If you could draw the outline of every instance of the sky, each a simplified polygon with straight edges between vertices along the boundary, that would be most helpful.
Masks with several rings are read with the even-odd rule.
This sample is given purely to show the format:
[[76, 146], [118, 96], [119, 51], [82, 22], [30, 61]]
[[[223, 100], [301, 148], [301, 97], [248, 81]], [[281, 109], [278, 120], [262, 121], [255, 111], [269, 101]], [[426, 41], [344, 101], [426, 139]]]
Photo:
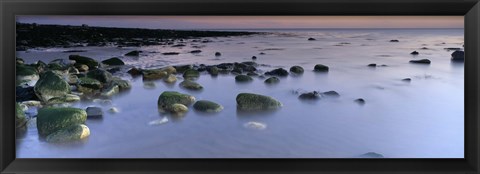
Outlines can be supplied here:
[[263, 29], [310, 28], [464, 28], [464, 16], [17, 16], [17, 22], [26, 23], [49, 24], [76, 25], [86, 24], [90, 26], [133, 28], [170, 29]]

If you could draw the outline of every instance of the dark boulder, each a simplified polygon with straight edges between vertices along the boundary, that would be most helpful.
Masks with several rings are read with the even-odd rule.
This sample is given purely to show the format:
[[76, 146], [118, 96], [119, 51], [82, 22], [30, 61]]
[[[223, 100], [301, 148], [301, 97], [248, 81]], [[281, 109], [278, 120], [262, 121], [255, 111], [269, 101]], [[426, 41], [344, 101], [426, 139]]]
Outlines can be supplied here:
[[289, 75], [288, 71], [282, 68], [277, 68], [279, 69], [270, 70], [272, 71], [265, 72], [265, 75], [276, 76], [284, 77]]
[[429, 64], [432, 62], [428, 59], [421, 59], [417, 60], [412, 60], [408, 61], [411, 63], [422, 64]]
[[454, 61], [464, 61], [464, 57], [465, 55], [464, 51], [454, 51], [451, 55], [451, 60]]

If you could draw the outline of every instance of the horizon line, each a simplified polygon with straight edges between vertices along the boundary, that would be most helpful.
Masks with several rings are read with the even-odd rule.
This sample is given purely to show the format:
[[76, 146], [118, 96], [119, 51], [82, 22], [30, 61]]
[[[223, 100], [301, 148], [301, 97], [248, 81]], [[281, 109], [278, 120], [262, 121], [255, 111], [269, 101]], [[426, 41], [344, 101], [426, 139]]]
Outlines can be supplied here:
[[[287, 28], [283, 27], [275, 28], [149, 28], [129, 27], [107, 26], [90, 25], [86, 25], [89, 27], [110, 28], [114, 28], [137, 29], [141, 29], [162, 30], [277, 30], [282, 29], [286, 30], [305, 29], [359, 29], [464, 29], [464, 27], [459, 28], [457, 27], [447, 27], [443, 28], [433, 27], [415, 27], [417, 28], [409, 27], [381, 27], [383, 28], [377, 27], [369, 27], [371, 28], [365, 27], [308, 27], [302, 28], [304, 27]], [[81, 26], [85, 24], [71, 25], [65, 24], [43, 23], [37, 23], [35, 24], [41, 25], [49, 25], [68, 26], [83, 27]], [[33, 24], [35, 23], [28, 23], [16, 22], [19, 24]]]

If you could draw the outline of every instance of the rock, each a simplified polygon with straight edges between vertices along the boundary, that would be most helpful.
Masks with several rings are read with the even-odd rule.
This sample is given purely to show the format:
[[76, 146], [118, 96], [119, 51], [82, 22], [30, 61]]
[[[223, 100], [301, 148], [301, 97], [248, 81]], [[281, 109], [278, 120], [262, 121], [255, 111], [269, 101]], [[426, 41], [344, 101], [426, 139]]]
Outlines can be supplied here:
[[80, 73], [78, 69], [74, 67], [68, 67], [68, 69], [67, 69], [69, 74], [73, 75], [74, 74], [79, 74]]
[[39, 76], [35, 68], [28, 66], [20, 64], [17, 64], [16, 67], [16, 83], [17, 85], [24, 84], [28, 84], [29, 86], [33, 85], [39, 80]]
[[78, 72], [86, 72], [90, 69], [89, 68], [87, 65], [83, 64], [76, 63], [74, 64], [75, 68], [76, 68], [80, 71]]
[[250, 129], [259, 130], [263, 130], [267, 128], [267, 125], [263, 123], [255, 122], [248, 122], [244, 124], [244, 127]]
[[363, 154], [358, 157], [363, 158], [383, 158], [385, 157], [381, 154], [380, 154], [373, 152], [369, 152], [364, 154]]
[[261, 55], [265, 55], [267, 53], [262, 52], [258, 53]]
[[173, 67], [177, 70], [175, 71], [179, 73], [184, 73], [186, 70], [193, 69], [193, 65], [181, 65], [177, 66], [175, 66]]
[[280, 102], [275, 99], [271, 97], [257, 94], [249, 93], [241, 93], [237, 95], [236, 100], [237, 104], [237, 108], [241, 110], [248, 110], [252, 111], [257, 110], [262, 110], [277, 109], [281, 107], [282, 105]]
[[45, 71], [47, 67], [47, 63], [46, 65], [43, 61], [38, 61], [36, 62], [38, 63], [29, 65], [34, 68], [35, 68], [38, 73], [41, 73]]
[[354, 102], [359, 103], [357, 104], [364, 105], [365, 104], [365, 100], [362, 98], [357, 98], [359, 99], [355, 99]]
[[451, 55], [451, 60], [453, 61], [457, 61], [461, 62], [459, 61], [464, 61], [464, 55], [465, 55], [464, 51], [454, 51]]
[[303, 74], [304, 73], [304, 69], [300, 66], [293, 66], [290, 68], [290, 72], [297, 74]]
[[67, 94], [71, 92], [70, 85], [65, 81], [58, 75], [51, 71], [48, 71], [41, 75], [41, 76], [37, 83], [35, 84], [34, 89], [36, 96], [42, 101], [47, 103], [50, 99], [58, 97], [63, 97]]
[[444, 48], [445, 50], [450, 51], [459, 51], [462, 49], [460, 48]]
[[85, 123], [87, 116], [86, 111], [76, 108], [62, 108], [49, 107], [45, 108], [38, 109], [37, 122], [37, 127], [38, 131], [41, 136], [46, 136], [52, 133], [65, 128], [72, 126], [72, 125], [83, 124]]
[[[71, 60], [75, 60], [76, 64], [83, 64], [88, 66], [90, 70], [91, 69], [96, 69], [99, 65], [99, 63], [95, 60], [91, 58], [77, 55], [70, 55], [69, 58]], [[81, 69], [77, 67], [79, 70]]]
[[303, 93], [297, 98], [304, 100], [316, 100], [321, 98], [320, 93], [316, 91], [311, 92]]
[[133, 51], [131, 51], [125, 54], [125, 56], [139, 56], [141, 52], [142, 51], [135, 50]]
[[235, 76], [235, 81], [238, 82], [249, 82], [253, 81], [253, 78], [247, 75], [239, 75]]
[[57, 70], [62, 71], [66, 69], [67, 68], [59, 63], [49, 63], [48, 65], [48, 69], [53, 70]]
[[201, 53], [203, 51], [199, 50], [193, 50], [191, 51], [190, 52], [190, 53], [195, 54]]
[[195, 109], [199, 111], [206, 112], [221, 112], [219, 111], [223, 110], [223, 106], [214, 102], [205, 100], [200, 100], [196, 102], [195, 103], [193, 106], [194, 108]]
[[134, 77], [138, 76], [142, 74], [142, 71], [140, 69], [133, 67], [135, 68], [132, 68], [126, 72], [128, 73], [133, 77]]
[[280, 79], [277, 77], [270, 77], [264, 81], [264, 83], [269, 84], [276, 84], [280, 82]]
[[232, 71], [230, 72], [235, 75], [239, 75], [243, 73], [243, 69], [239, 67], [234, 67]]
[[118, 85], [119, 89], [121, 90], [125, 90], [133, 88], [132, 87], [132, 85], [129, 81], [121, 79], [120, 77], [113, 77], [111, 81], [111, 84], [114, 85]]
[[39, 107], [41, 106], [41, 102], [40, 101], [32, 100], [27, 100], [29, 101], [24, 101], [20, 103], [27, 106], [32, 106]]
[[50, 99], [48, 103], [51, 104], [59, 103], [72, 102], [76, 102], [81, 100], [82, 99], [78, 96], [73, 94], [66, 94], [65, 96], [61, 97], [54, 98]]
[[409, 54], [413, 55], [419, 55], [419, 52], [415, 51], [414, 51]]
[[183, 77], [186, 79], [194, 79], [199, 78], [200, 75], [198, 71], [197, 70], [189, 69], [187, 70], [183, 73]]
[[96, 70], [92, 70], [87, 73], [87, 77], [95, 79], [105, 84], [105, 83], [107, 84], [111, 82], [112, 81], [113, 75], [109, 72], [105, 70], [99, 69], [94, 69]]
[[390, 40], [390, 42], [399, 42], [399, 40], [393, 39], [395, 40]]
[[97, 107], [87, 107], [86, 109], [87, 117], [88, 119], [92, 118], [94, 119], [101, 118], [103, 116], [103, 112], [101, 108]]
[[125, 63], [120, 59], [116, 57], [112, 57], [114, 58], [107, 59], [101, 62], [104, 64], [112, 66], [112, 65], [114, 66], [125, 65]]
[[118, 113], [119, 111], [119, 109], [115, 107], [113, 107], [108, 110], [110, 113]]
[[181, 53], [178, 52], [166, 52], [162, 53], [162, 55], [177, 55]]
[[103, 88], [103, 84], [99, 81], [95, 79], [86, 77], [83, 77], [78, 79], [78, 83], [77, 85], [78, 91], [87, 93], [91, 93], [102, 88]]
[[329, 67], [321, 64], [318, 64], [314, 66], [314, 71], [317, 72], [327, 72], [329, 71]]
[[199, 84], [193, 81], [187, 79], [183, 81], [180, 84], [178, 84], [184, 88], [192, 90], [200, 90], [204, 88]]
[[181, 115], [187, 112], [188, 112], [188, 107], [182, 104], [177, 103], [172, 105], [171, 106], [168, 110], [170, 112], [177, 115]]
[[423, 47], [419, 49], [425, 50], [429, 50], [428, 49], [427, 47]]
[[90, 131], [88, 127], [86, 125], [82, 124], [76, 124], [78, 125], [73, 125], [69, 127], [59, 130], [51, 134], [46, 137], [46, 141], [50, 143], [63, 143], [68, 142], [81, 140], [88, 137], [90, 135]]
[[178, 92], [172, 91], [165, 91], [159, 96], [158, 103], [157, 102], [159, 109], [166, 111], [168, 111], [172, 105], [178, 103], [178, 104], [182, 104], [186, 106], [191, 105], [194, 101], [195, 103], [195, 97], [187, 94], [183, 94]]
[[22, 58], [18, 58], [17, 56], [16, 61], [16, 63], [19, 64], [24, 64], [25, 62]]
[[19, 102], [30, 100], [38, 100], [38, 99], [35, 93], [34, 88], [35, 87], [25, 86], [17, 86], [15, 92], [16, 90], [16, 101]]
[[308, 38], [308, 41], [313, 41], [317, 39], [314, 38]]
[[422, 64], [429, 64], [432, 62], [428, 59], [421, 59], [417, 60], [412, 60], [408, 61], [411, 63]]
[[405, 78], [401, 80], [404, 82], [411, 82], [411, 78]]
[[265, 75], [278, 76], [283, 77], [288, 76], [289, 72], [288, 74], [288, 71], [282, 68], [277, 68], [279, 69], [276, 69], [266, 72]]
[[221, 53], [220, 52], [216, 52], [215, 55], [216, 56], [221, 56]]
[[143, 73], [143, 80], [158, 80], [168, 76], [168, 72], [162, 69], [152, 69], [150, 70], [143, 70], [142, 75]]
[[252, 56], [252, 60], [256, 60], [258, 58], [256, 56]]
[[208, 67], [207, 70], [208, 73], [213, 76], [217, 76], [219, 72], [219, 69], [215, 66], [211, 66], [213, 67]]
[[173, 83], [177, 81], [177, 79], [175, 75], [171, 74], [166, 77], [168, 78], [164, 78], [164, 81], [167, 83]]
[[372, 64], [369, 64], [366, 66], [371, 67], [376, 67], [378, 65], [374, 63], [370, 63]]
[[20, 105], [18, 104], [20, 103], [16, 103], [16, 108], [15, 106], [16, 110], [15, 121], [16, 128], [19, 128], [24, 127], [27, 122], [27, 121], [24, 111]]
[[159, 70], [167, 72], [169, 74], [176, 74], [177, 72], [176, 68], [172, 66], [167, 66], [162, 68]]
[[79, 80], [78, 76], [71, 74], [66, 75], [68, 76], [64, 76], [64, 80], [66, 80], [69, 85], [74, 85], [78, 83], [78, 78]]
[[340, 96], [339, 93], [338, 93], [335, 91], [329, 91], [321, 93], [323, 96], [334, 97], [339, 97]]
[[119, 93], [120, 89], [118, 85], [110, 85], [110, 86], [102, 91], [101, 96], [108, 97], [110, 97], [114, 95]]

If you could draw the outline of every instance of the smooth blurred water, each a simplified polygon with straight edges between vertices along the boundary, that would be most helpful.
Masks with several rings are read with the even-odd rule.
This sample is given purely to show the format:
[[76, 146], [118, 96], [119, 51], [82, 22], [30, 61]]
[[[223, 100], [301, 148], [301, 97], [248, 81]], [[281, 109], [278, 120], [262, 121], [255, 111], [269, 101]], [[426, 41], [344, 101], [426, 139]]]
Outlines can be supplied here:
[[[205, 87], [200, 93], [184, 90], [176, 84], [170, 85], [158, 80], [154, 89], [145, 88], [141, 78], [123, 77], [132, 80], [134, 88], [112, 98], [113, 104], [109, 105], [86, 101], [75, 103], [74, 107], [100, 106], [104, 108], [105, 114], [103, 120], [86, 120], [92, 134], [86, 141], [72, 144], [50, 144], [39, 140], [36, 128], [32, 128], [17, 139], [17, 158], [252, 158], [350, 158], [369, 152], [379, 153], [389, 158], [464, 158], [464, 64], [450, 62], [450, 53], [443, 48], [452, 47], [463, 48], [463, 29], [386, 29], [382, 30], [352, 29], [332, 30], [271, 30], [266, 34], [239, 37], [211, 38], [212, 42], [204, 43], [186, 41], [187, 47], [173, 48], [169, 46], [152, 46], [137, 48], [98, 47], [42, 49], [17, 52], [17, 56], [25, 59], [28, 64], [39, 60], [48, 61], [58, 58], [66, 58], [71, 54], [80, 54], [101, 60], [115, 56], [120, 56], [134, 49], [145, 51], [139, 58], [122, 57], [128, 65], [145, 68], [153, 68], [181, 64], [213, 64], [248, 61], [254, 56], [258, 58], [255, 62], [271, 66], [259, 66], [264, 71], [278, 67], [289, 68], [294, 65], [304, 66], [305, 72], [302, 76], [288, 76], [276, 85], [265, 85], [262, 79], [256, 78], [252, 83], [242, 84], [236, 83], [233, 75], [220, 75], [214, 78], [205, 73], [196, 81]], [[183, 117], [160, 114], [157, 109], [157, 100], [162, 91], [177, 91], [194, 95], [199, 100], [206, 99], [222, 104], [225, 108], [222, 112], [214, 114], [201, 114], [192, 109]], [[271, 96], [282, 102], [284, 107], [276, 111], [256, 113], [237, 112], [235, 98], [240, 92], [251, 92]], [[316, 102], [301, 102], [293, 90], [308, 91], [337, 91], [341, 96], [337, 98], [324, 98]], [[327, 74], [312, 73], [314, 65], [319, 63], [327, 65], [331, 68]], [[244, 124], [251, 121], [267, 124], [264, 130], [245, 129]], [[429, 65], [410, 64], [408, 60], [428, 58], [433, 62]], [[148, 123], [166, 117], [170, 120], [165, 124], [153, 126]], [[119, 107], [120, 113], [115, 114], [105, 112], [112, 106]], [[386, 67], [372, 68], [365, 66], [370, 63], [385, 64]], [[364, 98], [367, 103], [362, 106], [353, 101], [358, 98]], [[88, 50], [80, 53], [61, 53], [72, 49]], [[174, 51], [182, 54], [166, 56], [159, 53]], [[402, 78], [412, 78], [411, 83], [401, 82]], [[417, 57], [409, 54], [414, 50], [421, 52]], [[198, 54], [187, 53], [196, 49], [203, 50]], [[390, 39], [399, 39], [399, 43], [390, 43]], [[222, 56], [214, 57], [216, 51], [222, 52]], [[316, 41], [306, 41], [310, 37], [315, 37]], [[196, 45], [203, 48], [191, 48]], [[426, 46], [429, 50], [420, 50]]]

